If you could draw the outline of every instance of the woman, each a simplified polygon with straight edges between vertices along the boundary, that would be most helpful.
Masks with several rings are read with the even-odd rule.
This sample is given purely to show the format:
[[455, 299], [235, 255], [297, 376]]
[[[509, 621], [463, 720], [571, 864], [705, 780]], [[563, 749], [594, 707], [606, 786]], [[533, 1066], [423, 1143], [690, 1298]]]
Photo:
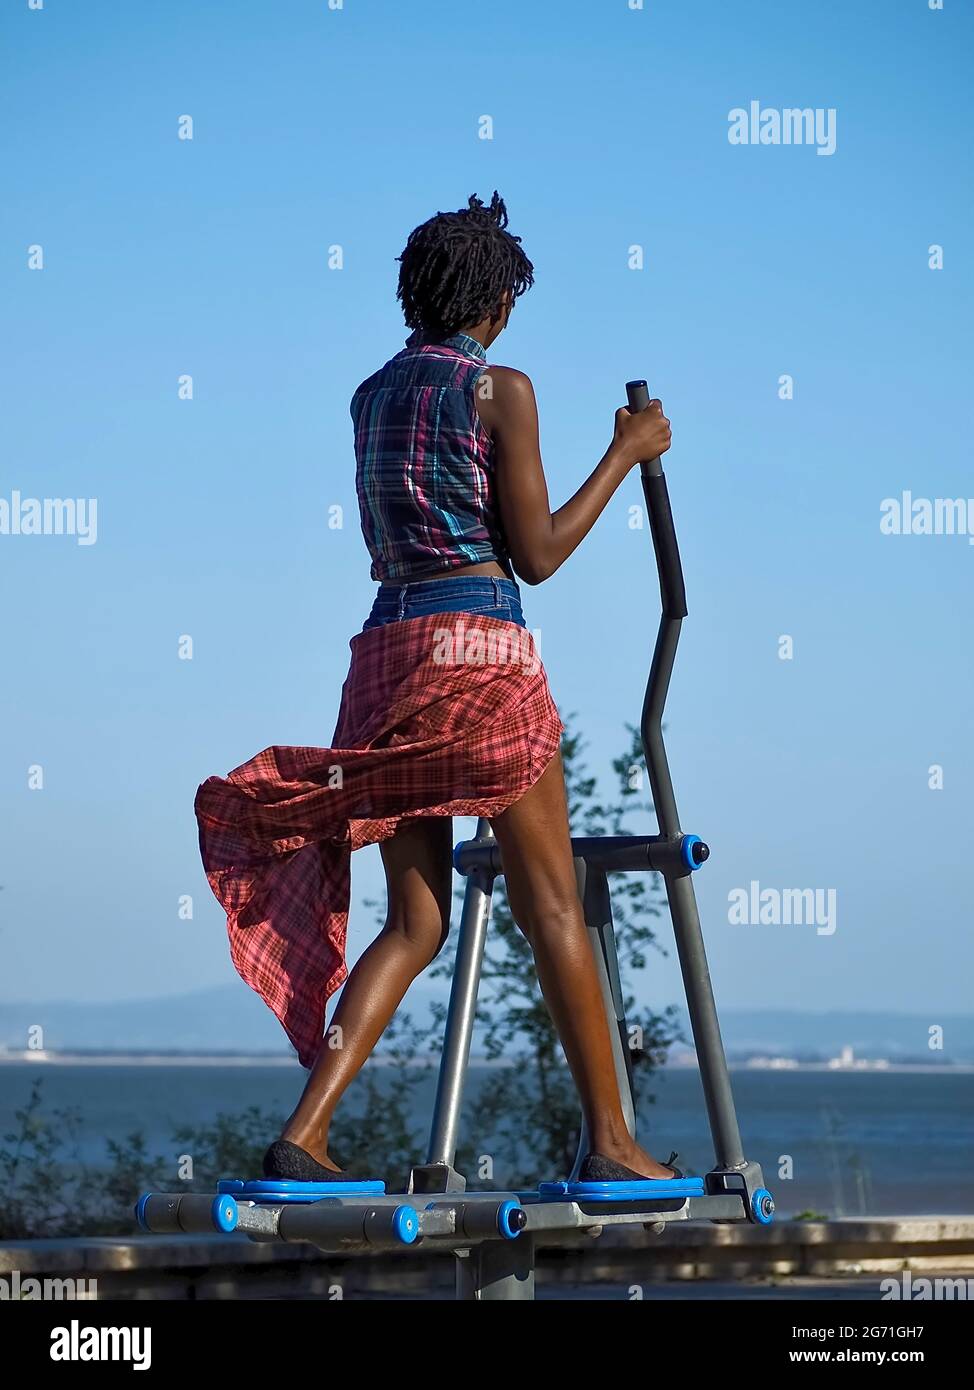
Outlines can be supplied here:
[[[297, 1107], [264, 1158], [264, 1176], [308, 1180], [345, 1178], [328, 1153], [328, 1128], [339, 1099], [373, 1049], [414, 978], [436, 957], [448, 934], [452, 884], [452, 815], [487, 816], [500, 847], [510, 908], [533, 950], [540, 984], [580, 1096], [592, 1145], [581, 1180], [673, 1179], [679, 1171], [647, 1154], [627, 1132], [613, 1065], [609, 1028], [576, 885], [559, 742], [562, 727], [523, 617], [516, 575], [532, 586], [549, 578], [577, 548], [632, 467], [670, 447], [670, 428], [658, 400], [638, 416], [619, 408], [609, 448], [575, 496], [552, 514], [539, 450], [538, 417], [531, 381], [517, 369], [486, 365], [486, 351], [505, 328], [516, 299], [533, 283], [533, 267], [507, 226], [506, 206], [495, 191], [489, 206], [472, 196], [466, 209], [433, 217], [412, 232], [400, 261], [398, 296], [412, 334], [405, 347], [356, 390], [352, 400], [359, 509], [379, 593], [364, 628], [351, 642], [352, 660], [330, 749], [269, 748], [233, 773], [202, 784], [195, 803], [208, 882], [227, 910], [232, 956], [239, 972], [276, 1010], [310, 1075]], [[363, 844], [379, 842], [389, 891], [386, 925], [352, 970], [324, 1040], [325, 1000], [344, 982], [350, 853]]]

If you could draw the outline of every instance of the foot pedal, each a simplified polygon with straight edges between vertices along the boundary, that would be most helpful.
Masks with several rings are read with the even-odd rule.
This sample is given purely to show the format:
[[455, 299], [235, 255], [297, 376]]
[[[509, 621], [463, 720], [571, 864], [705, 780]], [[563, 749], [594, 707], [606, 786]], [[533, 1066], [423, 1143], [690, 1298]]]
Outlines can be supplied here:
[[376, 1196], [385, 1194], [385, 1183], [381, 1181], [303, 1181], [280, 1179], [263, 1179], [254, 1181], [222, 1180], [217, 1183], [218, 1193], [234, 1197], [238, 1201], [250, 1201], [256, 1204], [285, 1205], [315, 1202], [328, 1197]]
[[705, 1196], [703, 1178], [683, 1178], [633, 1181], [564, 1181], [540, 1183], [538, 1189], [539, 1199], [544, 1202], [574, 1201], [584, 1206], [606, 1203], [637, 1205], [648, 1211], [671, 1211], [680, 1209], [688, 1199]]

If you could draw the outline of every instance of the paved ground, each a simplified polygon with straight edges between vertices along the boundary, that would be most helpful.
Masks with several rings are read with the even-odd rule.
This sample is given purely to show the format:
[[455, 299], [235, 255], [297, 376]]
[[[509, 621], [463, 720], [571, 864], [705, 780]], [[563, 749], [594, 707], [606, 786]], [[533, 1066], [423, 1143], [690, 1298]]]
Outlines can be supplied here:
[[[772, 1281], [757, 1279], [730, 1282], [697, 1280], [642, 1285], [643, 1301], [698, 1301], [717, 1300], [740, 1301], [773, 1300], [780, 1301], [881, 1302], [880, 1280], [891, 1276], [886, 1274], [872, 1273], [859, 1276], [820, 1278], [781, 1277]], [[555, 1285], [545, 1286], [539, 1281], [535, 1298], [545, 1301], [631, 1301], [630, 1288], [604, 1284], [570, 1287]], [[394, 1301], [419, 1295], [349, 1294], [349, 1300]], [[956, 1273], [946, 1270], [939, 1270], [930, 1277], [971, 1279], [971, 1270]], [[448, 1300], [453, 1296], [444, 1288], [430, 1296], [438, 1300]]]
[[[643, 1301], [745, 1300], [881, 1301], [880, 1281], [890, 1275], [871, 1273], [866, 1275], [826, 1279], [782, 1277], [773, 1281], [755, 1280], [729, 1282], [715, 1281], [678, 1281], [660, 1284], [649, 1283], [642, 1286]], [[628, 1290], [604, 1285], [582, 1286], [571, 1289], [545, 1286], [538, 1284], [537, 1299], [621, 1300], [629, 1298]], [[952, 1275], [950, 1271], [937, 1271], [937, 1277], [970, 1279], [971, 1270]]]

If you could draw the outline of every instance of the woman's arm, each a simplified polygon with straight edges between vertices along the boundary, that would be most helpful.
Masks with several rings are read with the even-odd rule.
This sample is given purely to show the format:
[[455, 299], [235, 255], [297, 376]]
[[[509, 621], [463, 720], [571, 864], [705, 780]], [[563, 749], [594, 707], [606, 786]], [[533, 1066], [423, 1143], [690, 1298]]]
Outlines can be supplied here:
[[583, 540], [625, 476], [638, 461], [659, 456], [670, 447], [670, 426], [657, 399], [645, 410], [633, 416], [624, 406], [616, 412], [613, 439], [601, 460], [572, 498], [552, 514], [540, 452], [537, 404], [530, 378], [516, 369], [491, 366], [481, 377], [476, 396], [480, 417], [494, 442], [499, 508], [515, 571], [528, 585], [537, 585], [552, 575]]

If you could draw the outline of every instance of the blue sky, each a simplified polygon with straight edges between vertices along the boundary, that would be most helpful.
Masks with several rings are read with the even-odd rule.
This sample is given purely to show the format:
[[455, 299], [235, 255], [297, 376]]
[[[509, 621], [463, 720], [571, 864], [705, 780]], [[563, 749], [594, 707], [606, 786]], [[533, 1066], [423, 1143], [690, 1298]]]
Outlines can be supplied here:
[[[373, 595], [357, 518], [348, 400], [355, 385], [403, 344], [394, 259], [416, 222], [499, 188], [537, 275], [490, 359], [527, 370], [536, 385], [552, 503], [566, 500], [603, 453], [627, 378], [646, 375], [674, 423], [668, 469], [691, 606], [668, 712], [670, 758], [685, 826], [710, 840], [714, 857], [696, 880], [718, 1001], [729, 1006], [953, 1011], [968, 1009], [974, 950], [971, 928], [971, 546], [966, 535], [882, 536], [878, 525], [884, 497], [974, 498], [969, 432], [971, 283], [971, 11], [956, 0], [863, 0], [806, 5], [668, 0], [458, 5], [443, 0], [219, 5], [27, 2], [3, 8], [5, 190], [0, 268], [9, 315], [0, 496], [97, 497], [98, 540], [0, 535], [4, 622], [0, 723], [0, 999], [104, 999], [166, 994], [232, 979], [222, 915], [199, 868], [192, 805], [196, 784], [274, 743], [327, 743], [354, 634]], [[591, 770], [606, 774], [638, 712], [659, 607], [648, 536], [628, 529], [628, 506], [641, 500], [635, 473], [561, 572], [524, 596], [559, 706], [585, 726]], [[728, 923], [728, 892], [749, 883], [836, 891], [837, 930]], [[729, 144], [727, 113], [749, 105], [835, 109], [837, 149]], [[657, 1005], [680, 997], [672, 955], [641, 992]], [[373, 849], [354, 860], [356, 899], [380, 886]], [[355, 910], [352, 957], [370, 938], [372, 913]], [[180, 375], [193, 375], [194, 400], [177, 399]], [[930, 245], [944, 246], [944, 269], [928, 269]], [[193, 636], [193, 661], [178, 660], [180, 635]], [[28, 247], [41, 245], [44, 270], [28, 270]], [[193, 117], [193, 141], [176, 138], [182, 115]], [[631, 245], [645, 248], [641, 272], [626, 264]], [[176, 912], [182, 894], [194, 895], [193, 921]], [[943, 766], [943, 790], [928, 788], [930, 765]], [[794, 399], [778, 399], [781, 375], [794, 378]], [[778, 659], [781, 635], [793, 637], [794, 659]], [[40, 765], [44, 789], [28, 789], [28, 768]], [[345, 267], [328, 269], [328, 247], [338, 244]]]

